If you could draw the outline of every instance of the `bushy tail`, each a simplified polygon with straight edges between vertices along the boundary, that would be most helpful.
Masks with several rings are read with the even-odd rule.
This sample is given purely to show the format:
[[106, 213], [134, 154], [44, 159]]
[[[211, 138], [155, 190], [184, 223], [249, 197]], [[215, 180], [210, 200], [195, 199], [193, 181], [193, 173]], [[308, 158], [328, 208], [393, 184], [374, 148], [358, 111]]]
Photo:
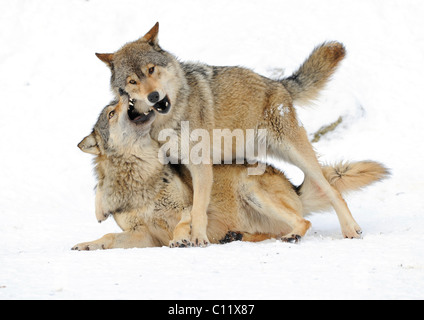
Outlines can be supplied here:
[[[358, 190], [371, 184], [386, 178], [390, 175], [389, 170], [379, 163], [371, 161], [362, 161], [358, 162], [345, 162], [339, 163], [333, 166], [324, 166], [322, 169], [325, 177], [331, 185], [342, 194], [346, 194], [350, 191]], [[310, 179], [306, 177], [304, 182], [300, 187], [299, 192], [303, 207], [303, 214], [305, 215], [312, 212], [322, 211], [330, 209], [331, 205], [329, 200], [324, 193], [322, 193], [318, 187], [312, 183]]]
[[311, 54], [296, 72], [289, 77], [281, 80], [281, 81], [291, 95], [294, 102], [298, 105], [305, 105], [316, 99], [320, 91], [325, 85], [336, 69], [339, 63], [345, 56], [346, 52], [343, 44], [336, 42], [326, 42], [315, 48]]

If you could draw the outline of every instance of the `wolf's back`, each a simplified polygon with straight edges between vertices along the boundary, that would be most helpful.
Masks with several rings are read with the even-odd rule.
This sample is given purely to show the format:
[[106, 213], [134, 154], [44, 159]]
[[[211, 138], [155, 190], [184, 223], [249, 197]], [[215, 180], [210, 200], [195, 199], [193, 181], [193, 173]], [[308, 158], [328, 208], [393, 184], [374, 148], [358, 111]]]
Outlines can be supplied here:
[[[362, 161], [358, 162], [341, 162], [332, 166], [324, 166], [322, 169], [324, 175], [332, 187], [333, 187], [341, 193], [345, 194], [351, 191], [359, 190], [373, 183], [388, 177], [390, 174], [388, 169], [378, 162], [370, 161]], [[328, 210], [331, 206], [329, 199], [314, 185], [307, 176], [299, 191], [301, 200], [303, 207], [303, 213], [306, 214], [313, 212]]]
[[316, 99], [320, 91], [325, 85], [335, 71], [339, 63], [345, 56], [346, 52], [343, 44], [336, 42], [325, 42], [314, 49], [310, 55], [297, 71], [293, 73], [290, 77], [281, 80], [281, 81], [291, 95], [294, 102], [298, 105], [305, 105]]

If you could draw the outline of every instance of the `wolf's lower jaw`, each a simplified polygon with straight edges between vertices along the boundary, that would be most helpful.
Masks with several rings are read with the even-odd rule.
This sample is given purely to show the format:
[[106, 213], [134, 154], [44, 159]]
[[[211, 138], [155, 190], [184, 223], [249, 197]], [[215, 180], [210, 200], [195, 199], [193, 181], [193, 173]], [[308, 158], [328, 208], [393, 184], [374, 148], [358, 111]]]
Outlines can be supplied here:
[[[131, 99], [130, 97], [129, 102], [129, 112], [131, 108], [132, 109], [134, 110], [135, 99]], [[147, 116], [152, 110], [153, 112], [153, 107], [151, 107], [148, 111], [143, 113], [143, 114]]]
[[138, 111], [134, 108], [134, 104], [133, 103], [129, 105], [127, 113], [130, 120], [131, 121], [136, 124], [143, 124], [147, 122], [153, 118], [151, 117], [154, 117], [155, 112], [152, 107], [148, 112], [142, 113], [136, 112]]

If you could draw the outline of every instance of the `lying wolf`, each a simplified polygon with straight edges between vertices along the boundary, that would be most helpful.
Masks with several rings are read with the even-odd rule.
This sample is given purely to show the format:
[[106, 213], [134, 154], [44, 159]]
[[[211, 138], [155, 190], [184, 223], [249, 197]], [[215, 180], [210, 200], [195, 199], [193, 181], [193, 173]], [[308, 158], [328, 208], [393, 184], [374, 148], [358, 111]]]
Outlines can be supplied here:
[[[95, 169], [98, 181], [96, 192], [96, 217], [101, 222], [111, 214], [123, 232], [108, 234], [97, 240], [78, 244], [73, 247], [74, 250], [87, 250], [121, 248], [162, 246], [166, 245], [182, 247], [192, 245], [186, 238], [186, 229], [190, 229], [193, 200], [193, 188], [190, 173], [183, 165], [163, 165], [160, 160], [159, 144], [148, 135], [156, 116], [154, 113], [146, 122], [143, 115], [131, 120], [128, 99], [125, 95], [103, 109], [91, 134], [84, 138], [78, 145], [81, 150], [95, 155]], [[207, 236], [213, 244], [233, 239], [248, 241], [259, 241], [270, 238], [280, 238], [284, 241], [297, 242], [304, 236], [311, 224], [302, 217], [310, 211], [326, 210], [331, 206], [328, 198], [317, 188], [308, 176], [300, 187], [295, 188], [282, 173], [268, 165], [263, 176], [247, 175], [248, 165], [214, 165], [214, 180], [208, 212]], [[322, 172], [332, 187], [343, 193], [349, 191], [359, 189], [384, 178], [388, 171], [379, 163], [368, 161], [322, 167]]]
[[[278, 80], [268, 79], [242, 67], [219, 67], [196, 63], [185, 63], [178, 61], [176, 57], [161, 48], [158, 42], [158, 33], [159, 27], [158, 23], [140, 39], [125, 45], [115, 53], [96, 55], [111, 68], [111, 86], [117, 97], [124, 94], [128, 96], [133, 109], [133, 118], [141, 116], [147, 120], [157, 112], [158, 116], [151, 129], [151, 137], [158, 142], [159, 132], [163, 129], [173, 129], [181, 136], [181, 121], [188, 121], [192, 130], [200, 128], [208, 130], [211, 135], [212, 129], [247, 130], [267, 130], [267, 151], [268, 155], [285, 160], [297, 166], [320, 188], [334, 208], [339, 219], [343, 235], [347, 238], [360, 238], [361, 231], [340, 194], [326, 179], [305, 131], [298, 121], [294, 104], [300, 105], [310, 103], [325, 85], [345, 55], [345, 47], [339, 42], [329, 42], [318, 46], [296, 72], [289, 77]], [[193, 191], [192, 220], [191, 239], [188, 234], [191, 230], [186, 230], [186, 238], [194, 243], [207, 244], [209, 240], [206, 234], [207, 223], [207, 212], [214, 179], [212, 165], [204, 162], [200, 164], [188, 161], [187, 167], [192, 177]], [[217, 150], [226, 161], [236, 158], [235, 150], [228, 160], [223, 150]], [[187, 159], [180, 158], [181, 164]]]

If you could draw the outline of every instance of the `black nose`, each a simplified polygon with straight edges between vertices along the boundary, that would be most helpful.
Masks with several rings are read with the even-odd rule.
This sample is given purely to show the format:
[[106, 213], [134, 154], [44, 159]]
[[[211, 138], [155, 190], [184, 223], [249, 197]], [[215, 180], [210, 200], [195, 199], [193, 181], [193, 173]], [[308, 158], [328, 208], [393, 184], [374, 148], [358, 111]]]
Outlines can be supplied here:
[[152, 103], [157, 103], [159, 100], [160, 96], [158, 92], [155, 91], [151, 93], [148, 96], [148, 100]]
[[119, 88], [119, 92], [120, 96], [127, 95], [129, 94], [124, 90], [121, 88]]

